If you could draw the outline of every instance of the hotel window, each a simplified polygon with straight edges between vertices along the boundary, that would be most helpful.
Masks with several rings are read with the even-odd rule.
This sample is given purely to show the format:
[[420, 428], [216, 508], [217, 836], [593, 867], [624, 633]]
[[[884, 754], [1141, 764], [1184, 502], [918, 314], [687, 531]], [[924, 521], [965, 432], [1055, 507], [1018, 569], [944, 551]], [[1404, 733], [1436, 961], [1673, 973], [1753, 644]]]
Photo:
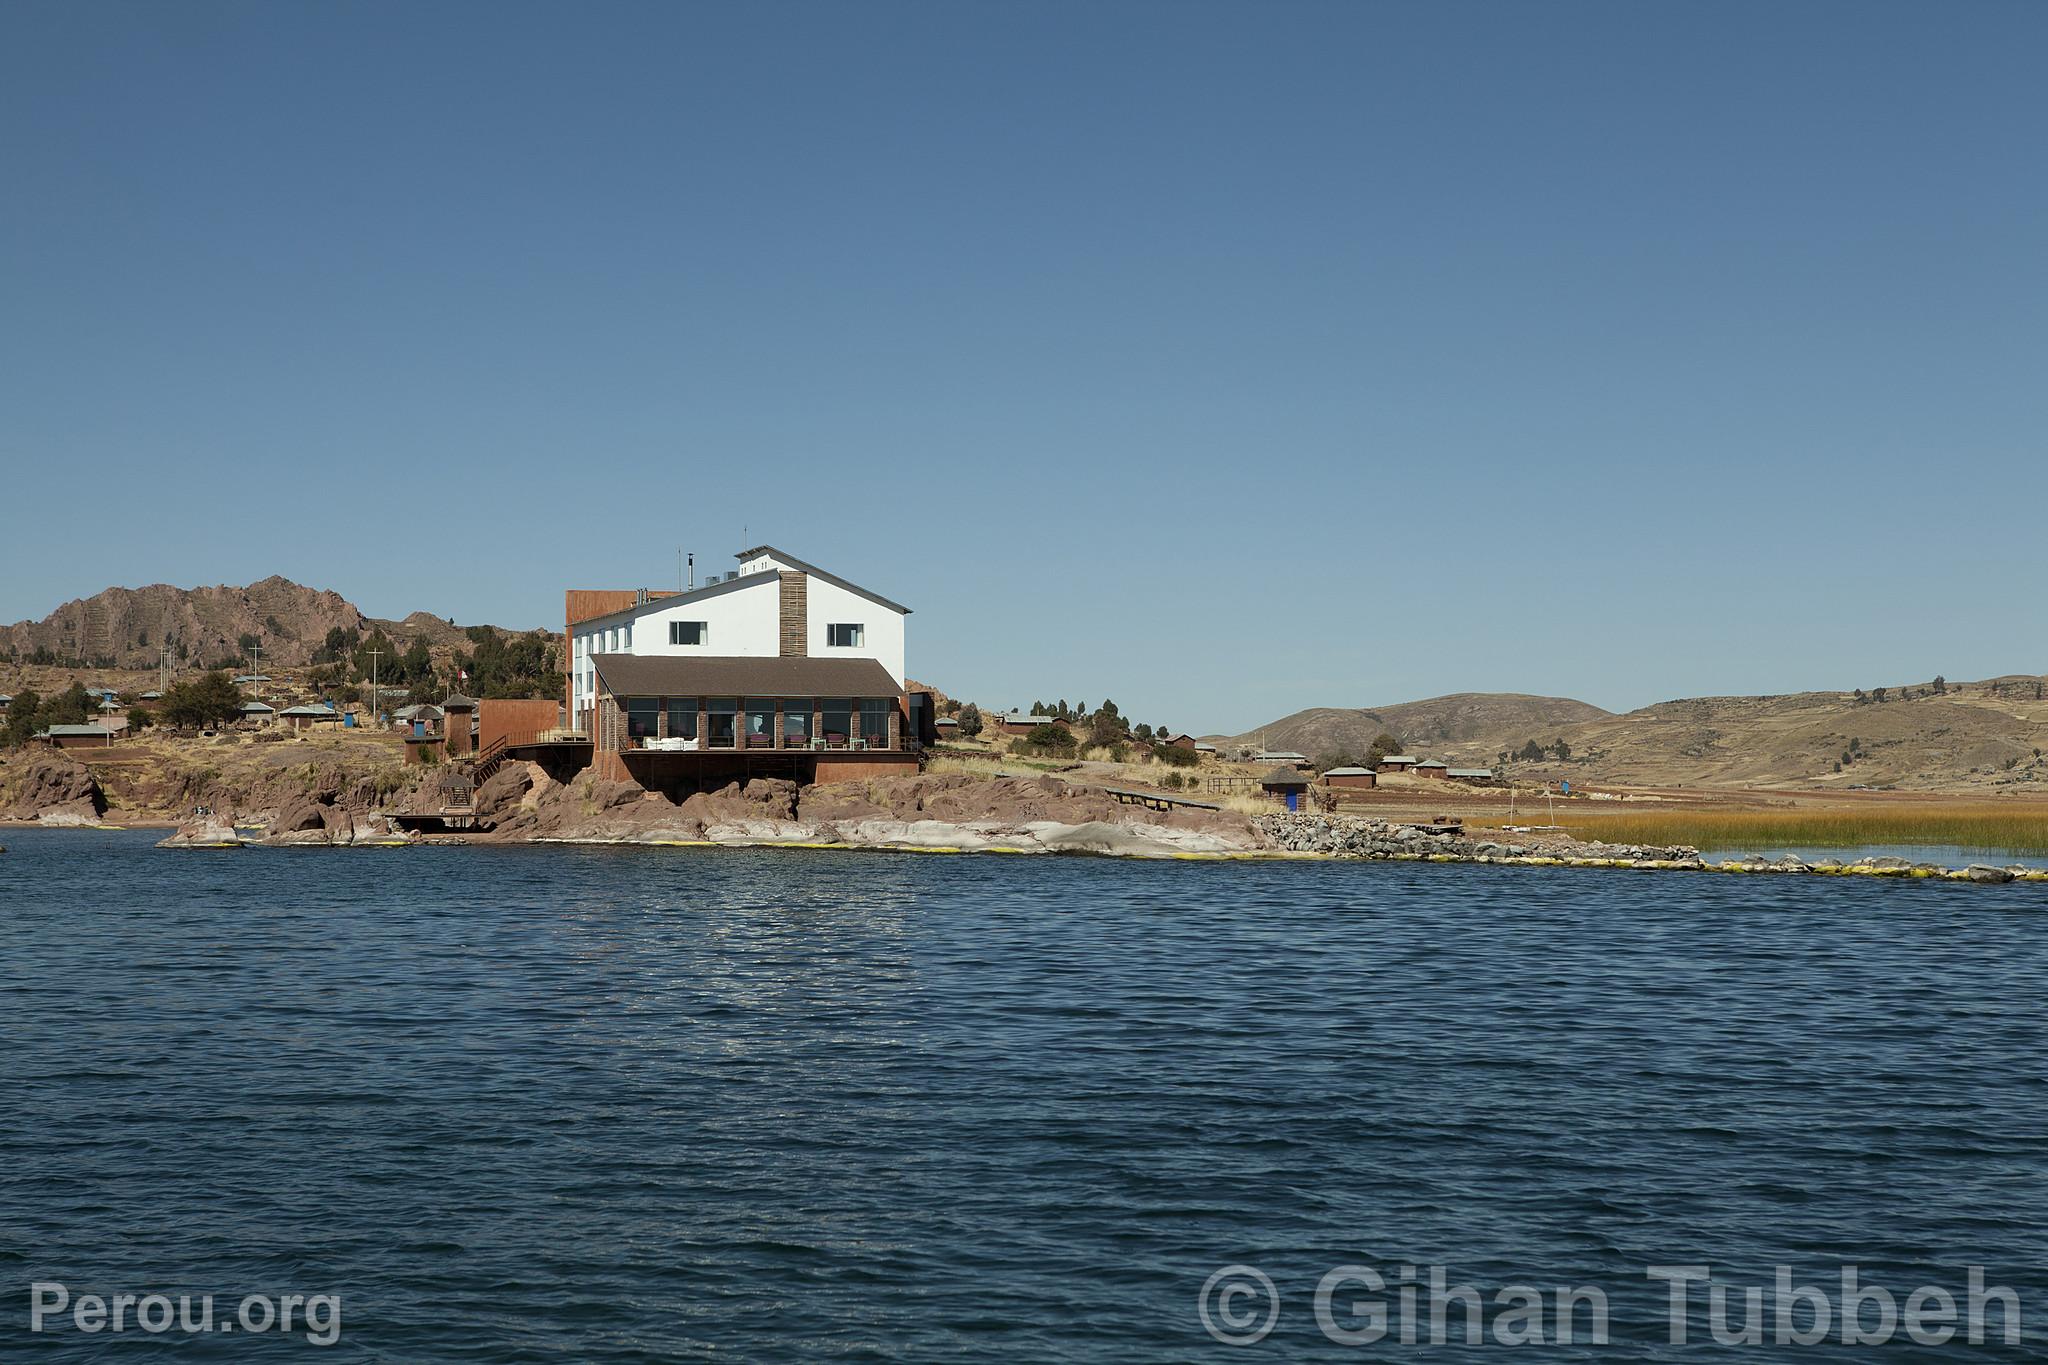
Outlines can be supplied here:
[[808, 748], [812, 739], [813, 701], [809, 698], [792, 698], [784, 700], [782, 704], [784, 716], [782, 745], [786, 748]]
[[850, 648], [859, 648], [864, 646], [864, 625], [856, 623], [828, 624], [827, 631], [827, 647]]
[[708, 621], [676, 621], [669, 624], [669, 643], [673, 646], [701, 646], [708, 643]]
[[656, 736], [660, 705], [657, 698], [630, 698], [627, 703], [627, 733], [633, 738], [642, 740]]
[[864, 698], [860, 702], [862, 736], [869, 745], [886, 744], [888, 732], [887, 718], [894, 705], [888, 699]]
[[668, 702], [668, 734], [670, 738], [696, 739], [698, 734], [698, 699], [693, 698], [671, 698]]
[[737, 701], [732, 698], [713, 698], [708, 701], [706, 709], [709, 733], [706, 739], [707, 746], [715, 748], [735, 748]]
[[753, 698], [747, 701], [745, 708], [745, 734], [747, 747], [773, 747], [776, 705], [772, 699]]
[[818, 703], [822, 716], [822, 737], [829, 747], [845, 747], [852, 732], [853, 702], [845, 698], [828, 698]]
[[621, 628], [621, 647], [625, 652], [630, 652], [632, 647], [632, 627], [630, 623]]

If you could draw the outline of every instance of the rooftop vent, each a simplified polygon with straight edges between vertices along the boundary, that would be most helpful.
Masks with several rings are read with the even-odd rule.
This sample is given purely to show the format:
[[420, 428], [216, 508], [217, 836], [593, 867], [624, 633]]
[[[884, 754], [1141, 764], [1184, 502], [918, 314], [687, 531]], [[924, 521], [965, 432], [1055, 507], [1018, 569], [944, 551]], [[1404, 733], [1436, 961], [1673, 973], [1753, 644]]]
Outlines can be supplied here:
[[635, 606], [646, 605], [650, 599], [649, 589], [641, 588], [636, 590], [635, 595]]

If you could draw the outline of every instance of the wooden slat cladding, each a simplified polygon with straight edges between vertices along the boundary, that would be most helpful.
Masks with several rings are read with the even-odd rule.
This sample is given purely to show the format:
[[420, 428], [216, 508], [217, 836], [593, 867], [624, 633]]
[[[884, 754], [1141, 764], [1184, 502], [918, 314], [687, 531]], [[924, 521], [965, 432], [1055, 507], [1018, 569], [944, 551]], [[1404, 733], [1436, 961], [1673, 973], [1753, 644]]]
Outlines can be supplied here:
[[780, 585], [779, 620], [780, 656], [785, 657], [807, 657], [807, 577], [803, 572], [783, 570], [779, 572]]

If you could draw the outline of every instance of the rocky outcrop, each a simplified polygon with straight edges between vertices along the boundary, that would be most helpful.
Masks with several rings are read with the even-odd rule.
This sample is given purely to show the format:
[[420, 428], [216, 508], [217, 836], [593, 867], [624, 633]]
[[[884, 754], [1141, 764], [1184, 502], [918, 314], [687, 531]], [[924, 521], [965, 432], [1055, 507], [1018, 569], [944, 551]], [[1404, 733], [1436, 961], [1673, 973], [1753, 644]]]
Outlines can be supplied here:
[[1257, 816], [1253, 822], [1272, 848], [1287, 851], [1384, 858], [1437, 856], [1475, 861], [1564, 856], [1615, 861], [1704, 865], [1696, 848], [1583, 843], [1561, 836], [1525, 834], [1509, 839], [1464, 835], [1458, 827], [1412, 824], [1356, 817], [1278, 812]]
[[496, 819], [508, 816], [520, 808], [539, 781], [545, 780], [545, 774], [537, 765], [524, 762], [512, 762], [505, 765], [477, 788], [473, 801], [477, 814], [481, 817]]
[[212, 814], [195, 817], [155, 846], [161, 848], [212, 849], [241, 847], [243, 842], [232, 823], [224, 817]]
[[57, 749], [38, 749], [10, 767], [8, 778], [9, 803], [5, 811], [10, 818], [37, 821], [50, 825], [98, 825], [108, 806], [99, 782], [91, 770]]
[[586, 773], [565, 786], [536, 789], [512, 814], [499, 820], [495, 838], [596, 842], [818, 845], [973, 851], [1081, 852], [1137, 856], [1238, 853], [1258, 845], [1247, 818], [1227, 812], [1182, 809], [1163, 814], [1117, 804], [1102, 792], [1047, 777], [994, 779], [954, 775], [921, 775], [800, 788], [784, 779], [756, 779], [672, 802], [628, 783], [600, 782]]
[[1884, 877], [1997, 885], [2015, 881], [2048, 882], [2048, 870], [2018, 866], [2003, 868], [1979, 864], [1961, 870], [1895, 857], [1868, 857], [1846, 864], [1833, 859], [1804, 860], [1791, 854], [1768, 857], [1759, 854], [1709, 863], [1695, 848], [1580, 842], [1563, 836], [1528, 834], [1516, 836], [1517, 842], [1467, 836], [1453, 829], [1338, 816], [1276, 813], [1258, 816], [1254, 822], [1271, 847], [1280, 852], [1408, 861], [1497, 863], [1546, 866], [1651, 868], [1770, 875], [1795, 874]]

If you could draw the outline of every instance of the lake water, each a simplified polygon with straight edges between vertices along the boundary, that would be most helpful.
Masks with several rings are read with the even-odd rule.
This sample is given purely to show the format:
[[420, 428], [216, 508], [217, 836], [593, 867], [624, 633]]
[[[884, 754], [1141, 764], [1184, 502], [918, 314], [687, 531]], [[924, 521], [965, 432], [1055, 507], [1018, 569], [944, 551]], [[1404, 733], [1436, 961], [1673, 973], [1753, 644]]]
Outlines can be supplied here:
[[[31, 1282], [86, 1292], [339, 1295], [340, 1340], [324, 1357], [399, 1362], [1499, 1358], [1503, 1348], [1341, 1348], [1317, 1326], [1312, 1295], [1333, 1266], [1437, 1265], [1487, 1293], [1514, 1283], [1603, 1287], [1616, 1345], [1531, 1348], [1536, 1359], [1666, 1361], [1717, 1353], [1666, 1344], [1665, 1289], [1645, 1267], [1702, 1262], [1731, 1283], [1768, 1285], [1776, 1263], [1827, 1286], [1852, 1262], [1865, 1284], [1964, 1290], [1970, 1265], [2048, 1315], [2048, 888], [1398, 864], [1218, 864], [768, 851], [544, 848], [156, 853], [146, 833], [6, 831], [0, 865], [0, 1258], [6, 1359], [143, 1360], [151, 1347], [55, 1320], [28, 1334]], [[1269, 1275], [1282, 1306], [1270, 1337], [1244, 1350], [1215, 1344], [1197, 1308], [1212, 1273], [1235, 1262]], [[297, 1340], [216, 1332], [177, 1340], [177, 1359], [265, 1359]], [[2026, 1345], [1970, 1352], [1981, 1359], [2041, 1360], [2038, 1326]], [[1747, 1358], [1848, 1358], [1841, 1345]], [[1244, 1299], [1214, 1305], [1227, 1330]]]

